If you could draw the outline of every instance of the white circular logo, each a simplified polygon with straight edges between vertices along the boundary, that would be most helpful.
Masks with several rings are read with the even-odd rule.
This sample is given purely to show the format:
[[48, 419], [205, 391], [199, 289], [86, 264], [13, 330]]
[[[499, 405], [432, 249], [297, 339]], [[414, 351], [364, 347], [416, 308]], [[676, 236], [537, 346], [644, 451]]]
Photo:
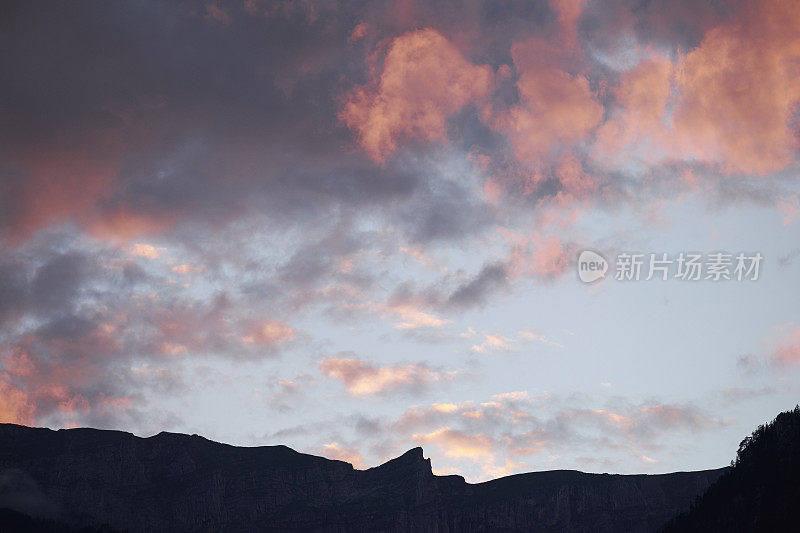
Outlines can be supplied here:
[[585, 250], [580, 253], [578, 260], [578, 273], [580, 280], [586, 283], [591, 283], [599, 279], [604, 278], [609, 266], [605, 258], [599, 254], [589, 250]]

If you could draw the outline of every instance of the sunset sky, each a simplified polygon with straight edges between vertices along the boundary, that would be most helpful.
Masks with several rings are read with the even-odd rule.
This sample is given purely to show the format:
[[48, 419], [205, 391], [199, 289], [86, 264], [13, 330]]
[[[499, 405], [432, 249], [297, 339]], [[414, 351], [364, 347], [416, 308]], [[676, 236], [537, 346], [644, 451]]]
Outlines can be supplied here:
[[[421, 445], [438, 474], [460, 473], [473, 482], [518, 472], [558, 469], [627, 473], [715, 468], [728, 464], [743, 436], [800, 400], [800, 3], [790, 0], [731, 1], [665, 0], [440, 1], [249, 0], [81, 2], [4, 1], [0, 17], [0, 421], [55, 428], [83, 426], [127, 430], [143, 437], [171, 430], [238, 445], [283, 445], [367, 468]], [[758, 280], [615, 280], [613, 260], [622, 253], [762, 254]], [[577, 256], [593, 249], [613, 262], [606, 278], [587, 285], [577, 278]]]

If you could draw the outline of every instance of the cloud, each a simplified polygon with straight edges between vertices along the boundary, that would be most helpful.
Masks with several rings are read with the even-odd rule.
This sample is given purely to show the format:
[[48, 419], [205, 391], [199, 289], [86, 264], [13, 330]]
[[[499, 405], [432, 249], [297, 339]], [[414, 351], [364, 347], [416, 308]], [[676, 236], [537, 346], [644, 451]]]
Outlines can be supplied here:
[[420, 388], [448, 377], [420, 365], [390, 366], [374, 366], [356, 358], [324, 358], [319, 366], [320, 371], [327, 376], [341, 381], [349, 393], [356, 396], [375, 394], [400, 388]]
[[603, 123], [597, 132], [597, 142], [591, 157], [610, 168], [619, 168], [626, 165], [641, 164], [649, 165], [668, 156], [669, 152], [665, 122], [669, 107], [673, 102], [673, 93], [675, 82], [676, 68], [671, 58], [653, 51], [647, 58], [631, 69], [622, 73], [618, 83], [613, 89], [616, 105], [609, 120]]
[[800, 96], [800, 82], [795, 71], [800, 52], [795, 36], [800, 26], [800, 6], [790, 2], [771, 0], [746, 2], [739, 14], [729, 22], [708, 31], [699, 46], [687, 52], [680, 62], [680, 99], [674, 116], [678, 146], [687, 153], [706, 161], [719, 164], [725, 171], [764, 175], [784, 168], [793, 161], [798, 142], [792, 117]]
[[547, 279], [559, 277], [569, 270], [571, 260], [574, 255], [575, 245], [562, 243], [560, 238], [556, 235], [543, 235], [536, 231], [532, 236], [517, 236], [512, 239], [512, 250], [509, 257], [510, 271], [514, 276], [523, 276], [543, 278]]
[[128, 252], [133, 255], [143, 257], [150, 259], [157, 259], [161, 252], [166, 249], [162, 247], [157, 247], [144, 243], [135, 243], [128, 247]]
[[11, 383], [9, 383], [9, 374], [3, 371], [0, 375], [0, 423], [13, 423], [29, 425], [33, 425], [35, 420], [34, 416], [36, 409], [34, 401], [24, 391], [17, 388]]
[[[523, 2], [445, 2], [438, 3], [215, 2], [197, 7], [177, 2], [57, 4], [43, 10], [24, 2], [9, 11], [0, 44], [11, 82], [0, 86], [5, 111], [0, 133], [0, 309], [0, 414], [5, 419], [40, 424], [156, 425], [171, 415], [160, 413], [184, 388], [184, 369], [246, 360], [259, 365], [254, 372], [304, 359], [270, 357], [310, 344], [327, 347], [326, 320], [337, 321], [333, 344], [350, 343], [347, 327], [369, 329], [353, 319], [383, 318], [376, 336], [448, 339], [457, 314], [492, 304], [496, 297], [524, 285], [547, 283], [570, 271], [584, 214], [629, 212], [687, 191], [724, 206], [743, 201], [773, 207], [787, 225], [797, 220], [797, 199], [792, 169], [797, 162], [797, 6], [788, 2]], [[585, 458], [587, 449], [614, 449], [664, 459], [657, 446], [667, 431], [703, 431], [723, 423], [695, 405], [541, 399], [535, 394], [488, 394], [486, 401], [441, 398], [380, 426], [391, 444], [421, 435], [446, 445], [490, 435], [494, 460], [481, 456], [486, 472], [517, 468], [519, 457], [563, 451]], [[426, 365], [363, 360], [342, 354], [321, 362], [319, 369], [353, 396], [364, 397], [394, 391], [428, 391], [454, 374]], [[307, 381], [275, 375], [266, 387], [268, 405], [280, 413], [295, 410]], [[798, 342], [791, 327], [767, 343], [756, 360], [766, 369], [795, 364]], [[530, 331], [507, 336], [486, 332], [465, 345], [483, 353], [506, 350], [526, 340], [557, 347], [558, 340]], [[303, 320], [319, 320], [323, 326], [306, 333], [294, 328]], [[433, 267], [432, 273], [401, 262], [408, 256]], [[324, 440], [352, 451], [346, 438]]]
[[550, 346], [558, 348], [564, 348], [564, 345], [558, 342], [552, 340], [545, 336], [546, 335], [536, 333], [530, 330], [523, 330], [518, 332], [518, 336], [523, 339], [536, 342]]
[[373, 426], [364, 438], [378, 434], [393, 441], [435, 445], [436, 450], [430, 454], [440, 469], [456, 464], [461, 466], [460, 471], [475, 479], [484, 479], [503, 469], [497, 464], [509, 466], [509, 472], [520, 468], [522, 458], [533, 458], [541, 464], [549, 456], [579, 459], [586, 450], [604, 450], [602, 457], [627, 457], [639, 464], [642, 455], [653, 457], [663, 456], [669, 439], [678, 439], [685, 434], [698, 434], [726, 426], [728, 422], [718, 418], [692, 403], [627, 402], [618, 397], [599, 404], [587, 397], [562, 398], [548, 393], [532, 394], [528, 390], [494, 394], [487, 401], [442, 402], [413, 406], [378, 430]]
[[506, 459], [503, 465], [497, 466], [487, 465], [483, 467], [483, 474], [486, 478], [495, 479], [513, 474], [522, 471], [526, 465], [524, 463], [516, 462], [510, 459]]
[[488, 67], [474, 65], [467, 61], [456, 48], [434, 29], [427, 28], [402, 35], [392, 42], [385, 57], [383, 72], [374, 85], [357, 87], [349, 95], [340, 115], [342, 121], [357, 132], [360, 144], [373, 160], [380, 162], [397, 149], [400, 143], [408, 140], [441, 141], [446, 140], [446, 119], [470, 103], [479, 103], [491, 89], [492, 75]]
[[492, 334], [485, 332], [483, 334], [484, 338], [484, 342], [472, 346], [471, 351], [482, 354], [491, 353], [507, 352], [511, 350], [511, 340], [500, 335]]
[[788, 198], [777, 198], [777, 207], [782, 219], [782, 223], [786, 226], [792, 223], [800, 217], [800, 197], [796, 194]]
[[441, 448], [446, 457], [455, 458], [466, 458], [474, 460], [493, 460], [493, 443], [491, 438], [483, 434], [470, 435], [444, 426], [428, 434], [412, 434], [412, 439], [421, 444], [433, 444]]
[[472, 279], [466, 282], [459, 287], [448, 297], [447, 305], [456, 308], [464, 308], [476, 306], [485, 305], [490, 295], [495, 291], [506, 286], [509, 280], [509, 270], [507, 265], [501, 262], [496, 262], [485, 265], [477, 275]]
[[295, 330], [283, 322], [271, 320], [251, 320], [246, 323], [245, 328], [245, 336], [241, 339], [248, 344], [262, 346], [276, 346], [292, 340], [295, 336]]
[[400, 320], [394, 327], [399, 330], [416, 330], [422, 328], [440, 328], [447, 324], [448, 320], [436, 316], [423, 310], [416, 302], [402, 298], [394, 297], [384, 304], [373, 302], [361, 302], [344, 304], [342, 307], [349, 310], [376, 312], [386, 317], [386, 315], [395, 317]]
[[196, 272], [202, 272], [205, 268], [202, 266], [196, 266], [189, 264], [183, 264], [172, 267], [172, 272], [183, 275], [190, 274]]
[[[716, 167], [728, 174], [767, 175], [785, 168], [793, 162], [798, 143], [792, 116], [800, 97], [800, 84], [792, 73], [800, 52], [793, 37], [800, 25], [800, 9], [790, 3], [775, 1], [764, 2], [746, 1], [735, 15], [718, 19], [721, 23], [708, 29], [698, 43], [676, 57], [651, 48], [643, 50], [644, 60], [621, 75], [619, 83], [613, 88], [616, 104], [611, 120], [604, 123], [598, 132], [597, 157], [616, 157], [616, 167], [636, 163], [651, 166], [669, 158], [687, 162], [699, 161]], [[669, 17], [670, 8], [657, 16]]]
[[743, 355], [737, 359], [737, 367], [743, 374], [754, 376], [764, 371], [781, 372], [800, 362], [800, 327], [793, 323], [789, 323], [774, 327], [761, 341], [762, 348], [756, 352]]
[[358, 469], [365, 469], [366, 467], [363, 456], [355, 449], [344, 447], [336, 442], [332, 442], [323, 445], [319, 453], [325, 458], [348, 462]]
[[42, 227], [74, 217], [82, 218], [100, 200], [110, 193], [114, 179], [120, 167], [124, 144], [118, 131], [98, 124], [86, 124], [79, 131], [61, 132], [61, 137], [44, 143], [32, 138], [29, 126], [17, 131], [17, 135], [8, 138], [15, 141], [5, 143], [0, 152], [0, 161], [6, 169], [4, 179], [0, 180], [0, 214], [0, 237], [18, 244], [30, 237]]
[[794, 326], [780, 339], [774, 349], [772, 356], [772, 361], [779, 366], [785, 366], [800, 363], [800, 326]]
[[512, 47], [511, 53], [518, 75], [517, 85], [521, 102], [496, 119], [495, 128], [508, 134], [517, 160], [535, 169], [540, 166], [542, 159], [546, 160], [586, 139], [590, 133], [599, 125], [603, 117], [604, 109], [585, 75], [581, 73], [571, 73], [555, 62], [563, 55], [557, 46], [537, 37], [533, 37]]

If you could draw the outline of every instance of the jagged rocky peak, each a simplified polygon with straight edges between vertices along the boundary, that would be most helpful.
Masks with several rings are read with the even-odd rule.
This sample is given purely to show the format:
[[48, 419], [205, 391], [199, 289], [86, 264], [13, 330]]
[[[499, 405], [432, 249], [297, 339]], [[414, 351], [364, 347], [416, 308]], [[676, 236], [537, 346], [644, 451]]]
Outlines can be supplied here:
[[400, 470], [411, 471], [432, 476], [432, 468], [430, 459], [424, 457], [424, 453], [422, 447], [416, 447], [409, 450], [400, 456], [390, 460], [383, 464], [373, 468], [372, 470], [379, 470], [383, 472], [395, 472]]

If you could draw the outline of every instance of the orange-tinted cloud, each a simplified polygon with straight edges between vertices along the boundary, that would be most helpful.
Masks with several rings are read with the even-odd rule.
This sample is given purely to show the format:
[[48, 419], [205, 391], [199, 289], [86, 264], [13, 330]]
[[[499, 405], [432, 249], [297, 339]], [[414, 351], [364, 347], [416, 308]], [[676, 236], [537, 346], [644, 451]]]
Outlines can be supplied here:
[[409, 140], [444, 141], [446, 137], [446, 119], [470, 103], [478, 103], [485, 98], [492, 85], [492, 74], [489, 67], [474, 65], [464, 58], [457, 48], [434, 29], [425, 29], [408, 33], [396, 38], [389, 47], [384, 63], [383, 71], [377, 84], [358, 87], [349, 94], [339, 118], [355, 132], [362, 147], [373, 160], [380, 162], [397, 149], [401, 142]]
[[557, 235], [544, 236], [537, 232], [530, 236], [515, 238], [510, 256], [511, 271], [517, 276], [534, 276], [544, 278], [552, 278], [560, 276], [569, 270], [572, 253], [571, 246], [563, 244]]
[[369, 26], [367, 23], [362, 22], [357, 25], [353, 30], [348, 38], [348, 42], [356, 42], [362, 39], [367, 33]]
[[292, 340], [295, 336], [295, 330], [283, 322], [271, 320], [255, 320], [247, 323], [245, 329], [245, 335], [242, 340], [246, 343], [255, 345], [266, 346], [275, 346]]
[[321, 372], [329, 377], [342, 381], [349, 393], [353, 395], [369, 395], [400, 387], [411, 387], [423, 385], [440, 380], [441, 377], [439, 373], [418, 365], [392, 366], [373, 366], [359, 359], [353, 358], [325, 358], [319, 365]]
[[788, 225], [792, 223], [797, 219], [800, 218], [800, 196], [794, 194], [787, 198], [779, 198], [776, 203], [779, 213], [780, 213], [783, 225]]
[[619, 82], [613, 91], [617, 106], [613, 112], [612, 118], [604, 123], [597, 131], [597, 139], [593, 156], [607, 166], [618, 167], [628, 164], [642, 162], [649, 163], [658, 161], [667, 155], [670, 151], [666, 128], [667, 110], [672, 98], [672, 91], [674, 87], [675, 66], [668, 56], [652, 52], [648, 58], [632, 69], [622, 74]]
[[448, 321], [432, 314], [424, 311], [413, 302], [392, 302], [385, 304], [381, 304], [373, 302], [363, 302], [365, 303], [346, 304], [342, 307], [346, 309], [361, 310], [376, 312], [382, 315], [390, 315], [398, 318], [401, 321], [395, 325], [395, 329], [404, 330], [410, 330], [422, 328], [440, 328], [445, 325]]
[[98, 201], [110, 194], [113, 182], [120, 168], [124, 147], [121, 137], [116, 131], [100, 130], [85, 134], [73, 133], [55, 141], [21, 149], [5, 156], [21, 175], [21, 179], [9, 180], [0, 185], [0, 191], [8, 201], [4, 215], [8, 236], [11, 242], [17, 243], [22, 242], [47, 225], [84, 214], [92, 210]]
[[573, 145], [585, 141], [602, 120], [604, 110], [584, 73], [568, 71], [569, 60], [563, 58], [563, 48], [535, 36], [512, 46], [511, 52], [518, 75], [517, 87], [519, 91], [521, 102], [506, 112], [499, 114], [494, 121], [495, 128], [508, 134], [517, 160], [534, 169], [540, 167], [545, 160], [563, 150], [568, 151]]
[[9, 375], [5, 372], [0, 372], [0, 423], [14, 423], [28, 425], [34, 424], [35, 404], [26, 392], [14, 386], [9, 380]]
[[150, 259], [157, 259], [161, 252], [166, 249], [162, 247], [158, 247], [145, 243], [135, 243], [128, 247], [127, 251], [133, 255]]
[[797, 326], [787, 334], [778, 342], [773, 354], [773, 361], [780, 365], [787, 365], [800, 363], [800, 326]]
[[537, 333], [530, 330], [523, 330], [518, 332], [519, 337], [526, 340], [538, 342], [546, 345], [558, 348], [564, 348], [564, 345], [551, 339], [546, 336], [542, 334]]
[[171, 269], [173, 273], [184, 275], [199, 272], [201, 272], [206, 269], [202, 266], [196, 266], [189, 264], [183, 264], [175, 266]]
[[762, 175], [782, 169], [792, 162], [799, 145], [793, 117], [800, 99], [800, 76], [796, 73], [800, 57], [800, 3], [782, 0], [751, 0], [734, 20], [709, 30], [698, 47], [688, 52], [681, 60], [679, 77], [680, 99], [674, 118], [677, 148], [683, 153], [690, 154], [700, 160], [718, 164], [726, 171]]
[[[67, 416], [80, 412], [88, 412], [99, 398], [111, 398], [99, 393], [88, 393], [104, 371], [102, 367], [104, 359], [112, 360], [121, 353], [122, 344], [113, 336], [112, 328], [101, 325], [87, 327], [79, 323], [41, 329], [37, 335], [27, 335], [19, 345], [5, 345], [0, 348], [0, 420], [31, 425], [37, 423], [43, 417], [55, 414]], [[114, 405], [105, 403], [104, 410], [113, 409]]]
[[700, 162], [713, 165], [728, 173], [764, 175], [783, 169], [793, 162], [799, 146], [795, 113], [800, 102], [800, 79], [795, 68], [800, 58], [800, 44], [796, 37], [800, 29], [800, 4], [778, 0], [747, 2], [734, 18], [707, 31], [699, 45], [674, 60], [654, 50], [645, 51], [647, 58], [631, 70], [622, 74], [618, 85], [613, 88], [616, 105], [609, 120], [598, 130], [594, 156], [597, 160], [618, 166], [634, 162], [652, 166], [666, 159]]
[[326, 458], [348, 462], [358, 469], [365, 469], [366, 467], [363, 456], [357, 450], [345, 447], [336, 442], [332, 442], [323, 445], [320, 451], [321, 455]]
[[120, 243], [127, 243], [134, 239], [149, 235], [158, 234], [169, 228], [174, 222], [175, 215], [164, 215], [154, 216], [136, 212], [125, 206], [121, 206], [114, 209], [84, 217], [88, 233], [94, 237], [103, 240]]
[[559, 33], [558, 37], [564, 46], [571, 48], [576, 45], [577, 37], [577, 26], [578, 20], [582, 14], [587, 0], [550, 0], [551, 6], [557, 15], [557, 21], [559, 25]]
[[483, 354], [490, 353], [505, 352], [511, 350], [511, 340], [506, 338], [501, 335], [491, 334], [484, 332], [484, 342], [471, 346], [471, 351]]
[[443, 427], [426, 434], [413, 434], [412, 439], [421, 444], [433, 444], [439, 447], [447, 458], [465, 458], [477, 461], [484, 460], [493, 461], [494, 453], [494, 444], [491, 438], [484, 434], [470, 434], [447, 427]]

